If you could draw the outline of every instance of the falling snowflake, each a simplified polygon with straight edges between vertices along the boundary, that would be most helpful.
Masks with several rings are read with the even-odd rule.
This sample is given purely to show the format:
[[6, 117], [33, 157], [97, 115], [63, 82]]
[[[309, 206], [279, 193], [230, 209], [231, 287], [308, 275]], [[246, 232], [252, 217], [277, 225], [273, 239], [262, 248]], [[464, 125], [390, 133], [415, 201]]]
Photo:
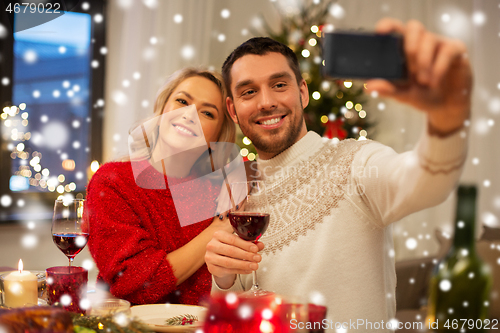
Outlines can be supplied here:
[[91, 63], [92, 68], [98, 68], [99, 66], [99, 62], [97, 60], [93, 60]]
[[2, 81], [2, 85], [6, 86], [10, 84], [10, 79], [7, 77], [3, 77], [1, 83]]
[[138, 72], [134, 72], [133, 75], [133, 79], [138, 80], [141, 78], [141, 74]]
[[156, 0], [143, 0], [144, 5], [151, 9], [154, 9], [158, 7], [158, 1]]
[[238, 309], [238, 314], [241, 319], [246, 319], [251, 317], [252, 313], [253, 312], [251, 307], [247, 305], [241, 305]]
[[181, 56], [184, 58], [182, 59], [188, 60], [192, 59], [194, 57], [195, 51], [193, 47], [189, 45], [185, 45], [187, 46], [182, 47], [181, 52]]
[[486, 21], [486, 17], [484, 13], [479, 11], [477, 11], [473, 13], [472, 17], [472, 21], [476, 26], [480, 26], [484, 25]]
[[103, 17], [102, 15], [98, 13], [99, 14], [94, 15], [94, 21], [97, 23], [101, 23], [103, 21]]
[[385, 103], [381, 102], [379, 103], [378, 103], [377, 107], [380, 111], [384, 111], [386, 107]]
[[442, 22], [446, 23], [449, 22], [450, 22], [451, 18], [451, 16], [447, 13], [445, 13], [441, 15], [441, 18]]
[[66, 295], [62, 295], [60, 299], [60, 303], [64, 306], [66, 306], [70, 305], [72, 300], [71, 297], [72, 296]]
[[248, 29], [242, 29], [241, 32], [242, 37], [243, 36], [247, 36], [249, 32], [248, 33]]
[[173, 19], [175, 23], [179, 24], [180, 23], [183, 21], [183, 16], [181, 14], [177, 14], [175, 15], [174, 15]]
[[329, 14], [338, 19], [342, 19], [345, 15], [345, 11], [343, 7], [337, 3], [335, 3], [329, 7]]
[[444, 291], [445, 292], [449, 291], [451, 289], [452, 285], [450, 281], [445, 279], [440, 282], [439, 285], [440, 290]]
[[4, 207], [9, 207], [12, 203], [12, 198], [8, 195], [4, 194], [0, 199], [0, 204]]
[[129, 80], [126, 80], [122, 81], [122, 86], [125, 87], [125, 88], [130, 86], [130, 82]]
[[21, 240], [21, 244], [24, 248], [28, 249], [36, 247], [38, 244], [38, 240], [37, 236], [32, 234], [28, 234], [28, 235], [23, 236]]
[[64, 54], [65, 54], [67, 50], [66, 47], [62, 46], [61, 45], [58, 49], [59, 53]]
[[149, 106], [149, 102], [147, 100], [143, 100], [141, 103], [141, 105], [143, 108], [147, 108]]
[[115, 103], [122, 106], [127, 104], [128, 100], [128, 98], [126, 94], [121, 91], [117, 90], [112, 93], [112, 98]]
[[490, 127], [489, 125], [488, 127], [487, 119], [482, 117], [480, 118], [478, 118], [474, 123], [474, 129], [477, 134], [481, 135], [485, 135], [489, 133]]
[[221, 17], [225, 19], [229, 18], [230, 16], [230, 11], [227, 9], [223, 9], [221, 12]]
[[158, 41], [157, 37], [154, 37], [154, 36], [150, 38], [150, 44], [155, 45], [156, 45]]
[[87, 2], [83, 2], [81, 6], [84, 11], [86, 11], [90, 8], [90, 4]]
[[483, 181], [483, 186], [486, 187], [490, 187], [491, 183], [490, 180], [487, 179]]
[[488, 107], [491, 113], [496, 115], [499, 114], [500, 114], [500, 98], [496, 97], [492, 97], [494, 98], [491, 98], [488, 104]]
[[117, 133], [113, 135], [113, 140], [117, 142], [120, 141], [121, 137], [120, 134]]
[[94, 262], [90, 259], [85, 259], [84, 261], [83, 259], [82, 266], [85, 270], [90, 271], [94, 268]]
[[37, 53], [33, 50], [30, 49], [25, 52], [23, 56], [24, 61], [29, 64], [32, 64], [36, 62], [38, 58]]
[[100, 52], [102, 55], [106, 55], [108, 51], [107, 47], [104, 46], [100, 48]]
[[406, 241], [405, 246], [406, 244], [406, 246], [409, 250], [413, 250], [417, 247], [418, 243], [416, 239], [412, 238], [408, 238]]
[[0, 39], [5, 38], [8, 34], [8, 32], [6, 28], [1, 24], [0, 25]]
[[219, 34], [218, 37], [217, 36], [219, 42], [224, 42], [226, 40], [226, 36], [223, 34]]
[[228, 304], [235, 304], [237, 302], [238, 298], [236, 294], [231, 292], [226, 295], [225, 299]]
[[497, 228], [499, 226], [499, 222], [497, 217], [492, 213], [490, 212], [484, 212], [481, 216], [481, 218], [484, 224], [488, 226], [493, 228]]

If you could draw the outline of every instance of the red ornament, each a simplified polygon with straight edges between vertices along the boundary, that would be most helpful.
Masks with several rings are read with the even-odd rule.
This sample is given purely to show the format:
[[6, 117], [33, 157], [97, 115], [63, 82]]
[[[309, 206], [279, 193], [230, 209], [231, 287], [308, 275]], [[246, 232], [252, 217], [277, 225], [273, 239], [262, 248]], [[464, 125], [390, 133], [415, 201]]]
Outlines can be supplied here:
[[337, 138], [340, 140], [344, 140], [347, 136], [347, 132], [343, 127], [343, 119], [340, 118], [333, 121], [329, 120], [326, 124], [326, 128], [323, 137], [330, 138], [328, 139]]

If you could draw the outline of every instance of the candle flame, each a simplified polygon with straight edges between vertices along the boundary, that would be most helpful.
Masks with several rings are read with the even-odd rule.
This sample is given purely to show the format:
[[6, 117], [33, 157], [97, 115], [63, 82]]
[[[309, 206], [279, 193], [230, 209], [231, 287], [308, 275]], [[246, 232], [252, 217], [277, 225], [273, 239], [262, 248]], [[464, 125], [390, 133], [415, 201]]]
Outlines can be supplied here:
[[22, 273], [23, 269], [23, 264], [22, 259], [20, 259], [18, 265], [19, 274], [20, 273]]

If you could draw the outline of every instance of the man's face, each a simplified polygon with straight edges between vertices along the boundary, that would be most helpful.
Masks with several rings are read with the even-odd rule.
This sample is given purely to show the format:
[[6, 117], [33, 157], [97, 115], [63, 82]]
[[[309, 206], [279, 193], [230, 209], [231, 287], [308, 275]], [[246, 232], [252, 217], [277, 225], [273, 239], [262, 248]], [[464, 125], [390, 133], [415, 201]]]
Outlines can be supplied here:
[[272, 158], [288, 148], [305, 135], [307, 131], [303, 117], [303, 109], [308, 103], [309, 99], [307, 86], [303, 79], [299, 86], [285, 56], [279, 53], [272, 52], [265, 55], [258, 55], [248, 54], [236, 60], [231, 69], [231, 91], [233, 98], [227, 97], [227, 107], [233, 120], [239, 125], [243, 133], [252, 141], [262, 159]]

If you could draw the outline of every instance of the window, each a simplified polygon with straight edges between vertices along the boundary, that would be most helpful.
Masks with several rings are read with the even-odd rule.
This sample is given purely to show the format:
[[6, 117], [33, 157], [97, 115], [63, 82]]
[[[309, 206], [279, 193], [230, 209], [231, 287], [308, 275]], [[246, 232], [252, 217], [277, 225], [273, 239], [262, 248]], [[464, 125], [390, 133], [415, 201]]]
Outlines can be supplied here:
[[[0, 58], [2, 91], [0, 95], [2, 104], [0, 112], [1, 148], [0, 183], [0, 221], [15, 221], [51, 218], [54, 199], [60, 195], [83, 196], [87, 182], [89, 169], [92, 160], [100, 160], [103, 98], [104, 54], [104, 27], [103, 18], [104, 4], [100, 1], [88, 1], [81, 4], [79, 11], [68, 12], [49, 22], [5, 36], [1, 41], [2, 53]], [[21, 18], [14, 15], [14, 27], [21, 22]], [[3, 18], [1, 24], [8, 28], [8, 22]]]

